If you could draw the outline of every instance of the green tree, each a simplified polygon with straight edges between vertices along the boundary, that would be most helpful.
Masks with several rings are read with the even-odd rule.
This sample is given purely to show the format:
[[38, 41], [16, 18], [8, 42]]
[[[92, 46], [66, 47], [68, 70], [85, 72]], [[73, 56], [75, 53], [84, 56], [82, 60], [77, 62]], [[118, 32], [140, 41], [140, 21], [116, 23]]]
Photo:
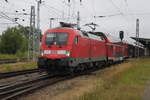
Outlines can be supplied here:
[[0, 34], [0, 48], [1, 46], [1, 38], [2, 36]]
[[1, 34], [0, 36], [0, 43], [1, 41]]
[[24, 52], [27, 50], [28, 38], [27, 30], [28, 32], [27, 28], [22, 27], [20, 26], [16, 26], [18, 27], [9, 28], [5, 31], [3, 33], [1, 37], [0, 47], [0, 51], [1, 53], [12, 54], [16, 54], [19, 49], [21, 51]]

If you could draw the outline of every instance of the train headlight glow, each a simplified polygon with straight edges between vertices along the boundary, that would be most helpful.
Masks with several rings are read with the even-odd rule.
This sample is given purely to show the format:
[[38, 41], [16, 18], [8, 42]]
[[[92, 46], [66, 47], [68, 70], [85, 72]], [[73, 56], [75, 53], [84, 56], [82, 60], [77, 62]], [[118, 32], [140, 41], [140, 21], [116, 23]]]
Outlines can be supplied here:
[[43, 56], [44, 55], [44, 51], [40, 51], [40, 55]]
[[66, 51], [66, 56], [70, 56], [70, 51]]

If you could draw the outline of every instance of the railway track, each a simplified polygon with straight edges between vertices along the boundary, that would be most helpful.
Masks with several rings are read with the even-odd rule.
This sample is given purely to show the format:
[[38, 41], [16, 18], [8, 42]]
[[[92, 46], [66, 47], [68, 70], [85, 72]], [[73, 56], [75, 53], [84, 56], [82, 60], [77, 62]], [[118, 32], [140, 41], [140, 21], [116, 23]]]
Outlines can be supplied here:
[[29, 78], [30, 77], [23, 79], [19, 80], [15, 82], [3, 84], [0, 86], [0, 97], [2, 100], [6, 100], [11, 98], [21, 93], [24, 93], [22, 92], [30, 88], [35, 86], [35, 84], [34, 86], [35, 82], [46, 79], [47, 77], [48, 79], [48, 75], [40, 75], [35, 77]]
[[67, 79], [71, 77], [69, 76], [65, 76], [67, 77], [61, 76], [60, 76], [57, 74], [50, 75], [48, 74], [44, 74], [34, 77], [26, 79], [21, 80], [16, 82], [8, 83], [0, 85], [0, 96], [1, 100], [6, 100], [10, 99], [9, 100], [15, 97], [24, 93], [26, 93], [34, 90], [40, 88], [50, 85], [52, 85], [56, 83]]
[[21, 58], [23, 59], [0, 59], [0, 64], [6, 64], [13, 63], [21, 62], [25, 62], [29, 61], [25, 58]]
[[19, 71], [8, 72], [0, 73], [0, 79], [4, 78], [17, 76], [20, 75], [28, 74], [32, 73], [39, 72], [39, 69], [31, 69], [27, 70]]
[[13, 99], [19, 97], [19, 95], [20, 95], [30, 92], [31, 94], [31, 91], [44, 87], [51, 85], [52, 85], [61, 81], [62, 81], [74, 78], [75, 77], [88, 74], [97, 70], [97, 67], [96, 69], [88, 70], [83, 72], [75, 73], [74, 75], [70, 75], [66, 74], [60, 75], [60, 73], [50, 74], [52, 75], [48, 74], [43, 74], [36, 76], [35, 76], [31, 78], [30, 77], [28, 78], [24, 78], [18, 81], [9, 83], [3, 84], [0, 85], [0, 96], [1, 100], [8, 100]]

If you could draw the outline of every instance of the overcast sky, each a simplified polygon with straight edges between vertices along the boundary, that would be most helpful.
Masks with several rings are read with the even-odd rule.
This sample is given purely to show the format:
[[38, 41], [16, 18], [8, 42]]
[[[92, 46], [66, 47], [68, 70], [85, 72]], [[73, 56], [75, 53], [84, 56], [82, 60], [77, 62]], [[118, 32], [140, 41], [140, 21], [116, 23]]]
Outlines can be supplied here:
[[[53, 17], [56, 18], [60, 18], [58, 19], [53, 21], [53, 27], [57, 26], [59, 21], [74, 22], [75, 24], [77, 15], [77, 11], [80, 11], [81, 21], [81, 23], [80, 21], [82, 28], [84, 24], [88, 23], [93, 22], [99, 25], [97, 28], [97, 31], [107, 32], [108, 33], [115, 36], [118, 36], [118, 32], [121, 30], [125, 30], [125, 37], [127, 38], [133, 36], [135, 36], [135, 31], [136, 19], [139, 18], [140, 20], [140, 37], [150, 38], [150, 8], [149, 3], [150, 5], [150, 0], [82, 0], [82, 2], [80, 5], [80, 0], [71, 0], [70, 4], [68, 4], [68, 0], [42, 0], [45, 1], [41, 4], [40, 21], [41, 19], [40, 26], [43, 32], [44, 31], [49, 28], [49, 18]], [[28, 26], [30, 21], [30, 17], [29, 15], [23, 16], [25, 15], [18, 15], [15, 13], [16, 9], [19, 13], [23, 13], [22, 9], [23, 9], [27, 10], [24, 12], [29, 13], [30, 13], [31, 4], [32, 5], [36, 6], [37, 5], [36, 0], [8, 0], [8, 3], [5, 2], [5, 0], [0, 0], [0, 13], [3, 12], [9, 16], [9, 17], [13, 18], [17, 17], [21, 19], [17, 21], [22, 25], [27, 26]], [[7, 27], [11, 27], [15, 25], [12, 22], [0, 17], [0, 32], [4, 31]], [[103, 18], [94, 18], [94, 16], [107, 16]], [[84, 27], [84, 29], [86, 29], [91, 30], [88, 28]], [[26, 19], [23, 23], [22, 19]], [[7, 23], [12, 23], [10, 24], [5, 24]]]

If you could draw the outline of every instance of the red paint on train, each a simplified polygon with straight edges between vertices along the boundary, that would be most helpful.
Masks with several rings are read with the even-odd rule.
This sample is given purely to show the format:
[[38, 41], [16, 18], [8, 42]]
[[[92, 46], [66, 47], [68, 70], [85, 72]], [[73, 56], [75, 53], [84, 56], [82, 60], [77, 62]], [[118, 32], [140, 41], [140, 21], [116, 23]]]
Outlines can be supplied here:
[[56, 70], [65, 68], [68, 69], [75, 69], [82, 66], [94, 66], [102, 64], [100, 63], [105, 63], [112, 62], [121, 61], [126, 57], [128, 56], [127, 51], [128, 46], [127, 44], [120, 41], [116, 41], [114, 40], [110, 37], [108, 35], [97, 32], [97, 34], [102, 34], [100, 35], [96, 35], [91, 33], [93, 32], [86, 32], [78, 30], [71, 28], [65, 28], [64, 27], [60, 28], [50, 29], [45, 32], [43, 38], [42, 37], [41, 50], [41, 56], [39, 57], [38, 64], [39, 68], [47, 69], [51, 70], [54, 69]]

